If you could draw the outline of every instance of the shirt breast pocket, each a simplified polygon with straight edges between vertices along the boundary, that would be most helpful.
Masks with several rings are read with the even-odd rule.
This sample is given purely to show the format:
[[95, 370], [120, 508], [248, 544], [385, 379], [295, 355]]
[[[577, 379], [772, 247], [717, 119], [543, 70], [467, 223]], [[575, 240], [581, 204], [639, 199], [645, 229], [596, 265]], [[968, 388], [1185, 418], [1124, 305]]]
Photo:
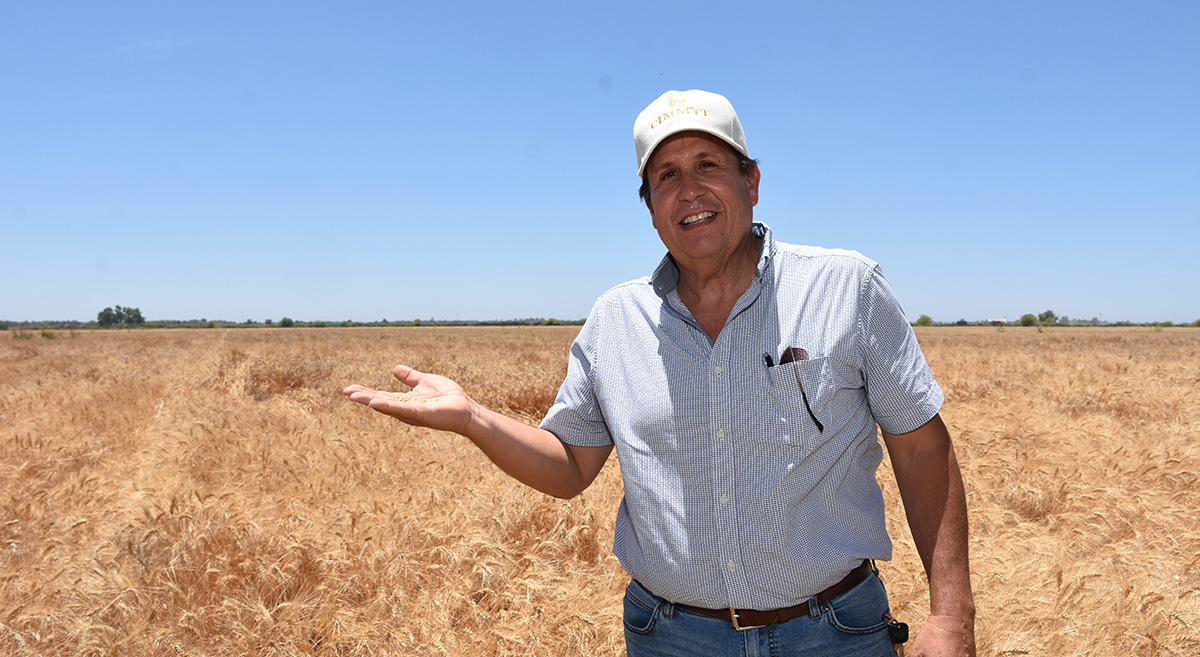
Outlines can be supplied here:
[[798, 360], [768, 368], [774, 397], [780, 419], [792, 427], [791, 435], [796, 435], [796, 427], [800, 427], [799, 435], [823, 434], [828, 417], [828, 406], [833, 387], [829, 370], [828, 357], [809, 360]]

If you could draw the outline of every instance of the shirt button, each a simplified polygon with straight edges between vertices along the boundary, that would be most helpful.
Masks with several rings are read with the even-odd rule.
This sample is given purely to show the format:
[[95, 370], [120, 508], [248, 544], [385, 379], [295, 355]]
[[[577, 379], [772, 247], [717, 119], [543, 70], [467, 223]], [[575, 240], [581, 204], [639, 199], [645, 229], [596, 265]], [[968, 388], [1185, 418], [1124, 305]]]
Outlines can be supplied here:
[[717, 438], [723, 440], [725, 437], [725, 432], [722, 430], [718, 430], [716, 433]]
[[727, 564], [727, 568], [729, 571], [733, 571], [736, 569], [736, 565], [733, 561], [729, 561]]
[[714, 373], [720, 375], [723, 371], [723, 367], [719, 365], [718, 365], [713, 368]]
[[729, 503], [729, 499], [727, 495], [722, 495], [720, 499], [722, 505], [726, 505]]

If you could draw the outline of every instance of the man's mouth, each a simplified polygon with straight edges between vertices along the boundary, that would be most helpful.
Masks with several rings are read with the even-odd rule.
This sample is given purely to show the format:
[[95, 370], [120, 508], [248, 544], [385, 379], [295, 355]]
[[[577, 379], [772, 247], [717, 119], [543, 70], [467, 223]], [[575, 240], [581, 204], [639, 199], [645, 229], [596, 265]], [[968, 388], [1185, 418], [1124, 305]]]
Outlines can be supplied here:
[[711, 217], [715, 216], [715, 212], [705, 211], [686, 217], [681, 221], [681, 225], [688, 226], [701, 222]]

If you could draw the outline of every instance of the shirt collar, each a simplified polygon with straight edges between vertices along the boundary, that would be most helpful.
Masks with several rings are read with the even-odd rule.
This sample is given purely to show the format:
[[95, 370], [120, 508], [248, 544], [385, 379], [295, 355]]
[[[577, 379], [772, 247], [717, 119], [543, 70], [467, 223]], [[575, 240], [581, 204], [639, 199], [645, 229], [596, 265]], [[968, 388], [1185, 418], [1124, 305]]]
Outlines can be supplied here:
[[[677, 287], [679, 275], [678, 267], [669, 252], [664, 257], [651, 276], [650, 281], [657, 295], [665, 299], [669, 293]], [[776, 246], [772, 231], [765, 224], [755, 221], [752, 225], [752, 233], [762, 241], [759, 258], [756, 267], [755, 279], [760, 279], [766, 272], [771, 260], [775, 256]]]

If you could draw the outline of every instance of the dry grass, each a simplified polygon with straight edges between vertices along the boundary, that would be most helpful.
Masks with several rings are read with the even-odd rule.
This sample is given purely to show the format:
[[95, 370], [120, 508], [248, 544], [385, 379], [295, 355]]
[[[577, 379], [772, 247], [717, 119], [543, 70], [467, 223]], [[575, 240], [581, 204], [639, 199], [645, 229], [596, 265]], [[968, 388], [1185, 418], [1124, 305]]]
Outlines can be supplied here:
[[[569, 502], [554, 501], [509, 480], [460, 437], [406, 427], [344, 401], [339, 390], [350, 382], [393, 388], [389, 370], [398, 361], [455, 377], [483, 403], [533, 421], [552, 403], [575, 327], [515, 329], [298, 329], [84, 332], [62, 338], [0, 341], [0, 655], [621, 655], [620, 593], [626, 578], [609, 550], [621, 482], [614, 460], [586, 494]], [[1055, 329], [1050, 331], [936, 328], [918, 334], [949, 399], [943, 413], [958, 442], [971, 508], [980, 655], [1195, 655], [1200, 652], [1200, 431], [1200, 329]], [[892, 506], [898, 558], [884, 570], [897, 610], [916, 626], [924, 616], [925, 589], [887, 469], [880, 476]]]

